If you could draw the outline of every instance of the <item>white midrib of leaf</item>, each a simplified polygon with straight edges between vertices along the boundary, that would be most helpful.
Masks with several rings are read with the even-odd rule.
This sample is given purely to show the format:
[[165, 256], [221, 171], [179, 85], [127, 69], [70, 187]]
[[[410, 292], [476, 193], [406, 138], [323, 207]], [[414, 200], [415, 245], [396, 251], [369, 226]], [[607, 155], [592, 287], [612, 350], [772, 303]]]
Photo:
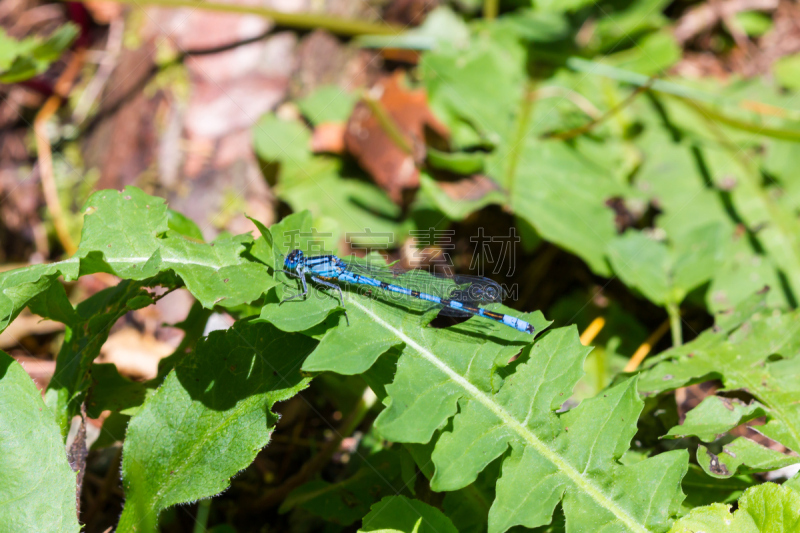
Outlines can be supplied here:
[[[197, 261], [184, 259], [173, 257], [162, 257], [162, 264], [168, 265], [175, 264], [187, 265], [208, 268], [218, 271], [222, 266]], [[108, 259], [104, 258], [105, 262], [112, 266], [116, 263], [125, 264], [143, 264], [150, 260], [152, 256], [143, 257], [129, 257]], [[82, 259], [78, 257], [74, 257], [52, 264], [55, 265], [65, 265], [77, 263]]]
[[539, 439], [531, 430], [519, 422], [507, 411], [489, 396], [468, 381], [439, 359], [434, 353], [422, 346], [403, 332], [385, 321], [357, 301], [351, 300], [347, 304], [354, 305], [371, 317], [380, 325], [390, 331], [419, 353], [423, 358], [446, 374], [454, 382], [461, 386], [475, 400], [479, 402], [497, 416], [508, 427], [512, 429], [539, 453], [552, 463], [580, 489], [596, 501], [598, 505], [606, 509], [627, 526], [630, 530], [643, 533], [649, 533], [647, 528], [638, 522], [623, 509], [610, 499], [604, 495], [602, 491], [590, 481], [584, 478], [578, 471], [556, 452]]

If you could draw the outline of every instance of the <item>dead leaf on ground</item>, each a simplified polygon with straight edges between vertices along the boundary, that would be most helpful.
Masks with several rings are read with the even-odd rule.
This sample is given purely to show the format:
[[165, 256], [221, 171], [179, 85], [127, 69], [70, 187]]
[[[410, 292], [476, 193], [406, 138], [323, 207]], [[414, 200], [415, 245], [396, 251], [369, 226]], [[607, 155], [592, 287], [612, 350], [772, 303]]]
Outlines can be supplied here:
[[346, 128], [345, 124], [334, 122], [328, 122], [317, 125], [313, 132], [311, 140], [311, 148], [314, 153], [327, 153], [340, 154], [344, 152], [345, 146], [345, 136]]
[[[447, 137], [448, 129], [437, 120], [428, 106], [426, 93], [422, 90], [410, 90], [401, 85], [402, 73], [381, 79], [370, 91], [370, 96], [385, 115], [384, 119], [392, 120], [388, 128], [386, 123], [370, 109], [370, 105], [363, 101], [357, 104], [350, 118], [345, 135], [345, 143], [348, 150], [379, 186], [386, 190], [392, 200], [399, 204], [404, 189], [416, 188], [419, 184], [419, 172], [417, 165], [423, 161], [425, 156], [425, 127], [429, 128], [442, 137]], [[403, 139], [392, 138], [391, 131], [392, 127]]]
[[159, 361], [173, 352], [174, 348], [169, 344], [157, 340], [150, 335], [144, 334], [133, 328], [125, 328], [110, 335], [108, 339], [101, 349], [101, 355], [97, 358], [97, 363], [114, 363], [121, 374], [132, 379], [153, 379], [157, 374]]
[[493, 180], [483, 175], [474, 175], [452, 182], [437, 182], [438, 186], [454, 201], [472, 201], [479, 200], [491, 192], [503, 190]]
[[56, 362], [39, 359], [35, 357], [20, 355], [15, 355], [14, 359], [21, 364], [23, 368], [29, 375], [40, 391], [44, 391], [52, 378], [55, 370]]
[[103, 25], [107, 25], [113, 20], [121, 16], [124, 7], [121, 3], [93, 0], [86, 0], [84, 5], [96, 23]]
[[64, 330], [64, 324], [49, 320], [42, 319], [40, 316], [34, 315], [27, 311], [21, 314], [13, 321], [9, 325], [0, 335], [0, 349], [5, 350], [18, 344], [26, 337], [33, 335], [43, 335], [58, 332]]

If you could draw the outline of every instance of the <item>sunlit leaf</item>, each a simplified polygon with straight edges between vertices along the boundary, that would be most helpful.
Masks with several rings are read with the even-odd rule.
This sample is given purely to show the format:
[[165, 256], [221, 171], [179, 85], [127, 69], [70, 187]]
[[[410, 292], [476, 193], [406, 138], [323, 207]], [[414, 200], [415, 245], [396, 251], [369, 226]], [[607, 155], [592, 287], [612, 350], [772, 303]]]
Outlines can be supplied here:
[[2, 531], [29, 531], [61, 533], [76, 533], [81, 530], [77, 520], [76, 505], [76, 475], [70, 468], [59, 429], [35, 385], [24, 369], [5, 352], [0, 351], [0, 402], [4, 406], [0, 415], [0, 514], [3, 518]]
[[154, 531], [159, 513], [170, 506], [216, 495], [227, 487], [232, 476], [246, 467], [267, 443], [278, 419], [271, 409], [275, 403], [289, 398], [308, 385], [308, 379], [301, 376], [300, 367], [317, 342], [301, 335], [284, 333], [268, 324], [240, 321], [227, 331], [215, 331], [197, 345], [196, 351], [181, 361], [131, 420], [123, 449], [122, 473], [126, 499], [118, 530]]
[[670, 530], [670, 533], [694, 533], [701, 531], [708, 533], [759, 533], [769, 531], [782, 532], [796, 531], [800, 526], [800, 494], [771, 482], [747, 490], [739, 500], [737, 510], [732, 512], [728, 504], [715, 504], [693, 510], [690, 514], [676, 522]]

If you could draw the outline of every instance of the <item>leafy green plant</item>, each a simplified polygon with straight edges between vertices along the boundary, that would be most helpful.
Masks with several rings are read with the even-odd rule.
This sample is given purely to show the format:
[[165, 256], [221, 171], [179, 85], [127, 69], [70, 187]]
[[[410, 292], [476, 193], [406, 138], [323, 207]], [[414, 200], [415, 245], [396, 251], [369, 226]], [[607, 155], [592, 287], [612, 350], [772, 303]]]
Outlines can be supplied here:
[[26, 80], [44, 72], [72, 43], [78, 34], [79, 30], [74, 24], [65, 24], [45, 40], [34, 37], [28, 37], [19, 41], [8, 36], [4, 30], [0, 29], [0, 83], [13, 83]]
[[[299, 113], [266, 113], [253, 129], [254, 150], [286, 216], [269, 227], [251, 218], [261, 235], [223, 235], [209, 243], [194, 222], [138, 188], [98, 191], [86, 202], [80, 247], [72, 258], [0, 273], [0, 331], [5, 329], [25, 310], [65, 325], [53, 376], [42, 399], [20, 365], [0, 352], [2, 476], [0, 502], [10, 530], [77, 531], [74, 475], [63, 446], [75, 416], [106, 417], [98, 448], [121, 442], [121, 477], [125, 500], [116, 531], [154, 531], [176, 506], [217, 497], [284, 431], [278, 423], [282, 403], [317, 385], [325, 391], [327, 404], [351, 415], [319, 450], [312, 441], [312, 464], [324, 464], [356, 430], [365, 433], [334, 475], [309, 475], [305, 466], [283, 486], [254, 500], [296, 516], [312, 516], [335, 532], [361, 522], [360, 531], [727, 531], [796, 530], [800, 476], [779, 485], [764, 482], [766, 473], [797, 464], [800, 451], [800, 332], [796, 307], [800, 286], [797, 160], [798, 114], [790, 108], [792, 95], [758, 81], [735, 81], [726, 86], [651, 79], [679, 60], [679, 48], [667, 28], [663, 0], [643, 0], [600, 5], [578, 0], [512, 10], [495, 20], [463, 21], [451, 11], [437, 11], [426, 26], [397, 40], [398, 47], [425, 50], [410, 77], [449, 132], [449, 138], [424, 146], [419, 188], [404, 199], [392, 198], [345, 154], [317, 154], [311, 149], [312, 129], [327, 122], [346, 123], [359, 97], [327, 85], [296, 102]], [[298, 291], [298, 281], [281, 270], [289, 250], [338, 253], [345, 234], [352, 248], [369, 247], [376, 234], [392, 234], [402, 245], [411, 231], [483, 223], [499, 223], [519, 229], [528, 266], [518, 280], [549, 285], [546, 272], [553, 257], [578, 265], [582, 286], [613, 286], [608, 294], [571, 293], [546, 309], [526, 313], [495, 303], [489, 309], [516, 314], [536, 327], [535, 337], [477, 317], [443, 328], [434, 312], [412, 309], [357, 290], [347, 290], [344, 303], [314, 283], [307, 298], [284, 301]], [[150, 381], [129, 381], [111, 364], [95, 362], [115, 322], [182, 287], [197, 301], [180, 328], [186, 336]], [[7, 77], [39, 72], [72, 39], [64, 28], [48, 42], [13, 43], [0, 66]], [[633, 352], [665, 346], [622, 301], [643, 307], [672, 329], [670, 348], [621, 372]], [[94, 273], [112, 274], [120, 282], [76, 303], [65, 284]], [[710, 382], [714, 389], [695, 404], [675, 401], [677, 390]], [[225, 330], [206, 332], [212, 312], [226, 312], [236, 323]], [[771, 115], [754, 110], [753, 101], [771, 102]], [[361, 46], [386, 46], [391, 40], [363, 38]], [[791, 89], [791, 60], [780, 78]], [[681, 319], [686, 310], [700, 317], [692, 324]], [[514, 305], [538, 310], [535, 298]], [[607, 330], [596, 338], [590, 323]]]

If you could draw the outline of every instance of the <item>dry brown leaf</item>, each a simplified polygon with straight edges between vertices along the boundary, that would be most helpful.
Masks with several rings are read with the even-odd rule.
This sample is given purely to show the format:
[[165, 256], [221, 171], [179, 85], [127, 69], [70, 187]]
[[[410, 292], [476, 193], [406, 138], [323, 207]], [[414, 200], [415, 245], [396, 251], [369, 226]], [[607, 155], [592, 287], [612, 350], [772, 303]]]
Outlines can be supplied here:
[[39, 359], [34, 357], [19, 355], [15, 355], [14, 359], [21, 364], [23, 368], [29, 375], [40, 391], [44, 391], [48, 385], [55, 371], [56, 362]]
[[343, 153], [345, 148], [345, 133], [346, 129], [345, 124], [333, 122], [328, 122], [317, 125], [313, 132], [311, 140], [311, 150], [316, 153], [322, 153], [320, 152], [339, 154]]
[[451, 198], [455, 201], [472, 201], [481, 199], [492, 191], [502, 190], [493, 180], [483, 175], [473, 175], [453, 182], [438, 182], [438, 186]]
[[21, 339], [31, 335], [42, 335], [62, 331], [64, 327], [63, 323], [42, 319], [40, 316], [34, 315], [29, 312], [25, 311], [14, 320], [0, 335], [0, 349], [5, 350], [19, 343]]
[[153, 379], [157, 374], [159, 361], [173, 352], [174, 348], [168, 344], [157, 340], [151, 336], [140, 332], [133, 328], [125, 328], [110, 335], [108, 339], [101, 349], [101, 354], [96, 361], [103, 363], [114, 363], [121, 374], [132, 379]]
[[[419, 171], [416, 165], [424, 159], [426, 153], [424, 136], [426, 126], [442, 137], [448, 136], [447, 128], [436, 119], [428, 106], [426, 93], [422, 90], [409, 90], [401, 84], [402, 73], [381, 79], [369, 92], [373, 107], [377, 106], [384, 115], [384, 124], [367, 102], [362, 101], [357, 104], [350, 118], [345, 135], [345, 144], [348, 150], [381, 188], [385, 189], [393, 201], [400, 204], [403, 189], [416, 188], [419, 184]], [[387, 127], [385, 120], [390, 120], [391, 124]], [[391, 128], [396, 131], [393, 139]]]
[[113, 20], [121, 16], [124, 7], [121, 3], [93, 0], [86, 0], [84, 5], [96, 23], [103, 25], [107, 25]]

